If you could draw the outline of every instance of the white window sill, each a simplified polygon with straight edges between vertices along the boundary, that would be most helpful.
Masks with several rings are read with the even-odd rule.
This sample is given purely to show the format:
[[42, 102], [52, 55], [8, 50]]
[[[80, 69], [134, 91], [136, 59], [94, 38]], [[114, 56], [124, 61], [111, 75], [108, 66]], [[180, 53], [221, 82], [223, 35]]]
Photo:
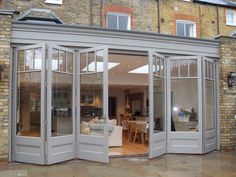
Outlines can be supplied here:
[[51, 4], [62, 5], [62, 0], [61, 2], [57, 2], [52, 0], [46, 0], [45, 3], [47, 4]]
[[236, 23], [226, 23], [227, 26], [236, 26]]

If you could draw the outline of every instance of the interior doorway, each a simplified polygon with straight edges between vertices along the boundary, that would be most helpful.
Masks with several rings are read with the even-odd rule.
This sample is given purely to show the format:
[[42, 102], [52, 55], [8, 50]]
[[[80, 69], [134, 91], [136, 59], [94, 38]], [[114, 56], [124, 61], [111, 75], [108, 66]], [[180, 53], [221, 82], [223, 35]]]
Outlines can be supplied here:
[[[148, 63], [148, 56], [147, 52], [141, 54], [132, 52], [132, 54], [125, 52], [118, 52], [110, 51], [108, 59], [109, 91], [109, 124], [114, 124], [114, 130], [109, 133], [109, 157], [136, 156], [148, 156], [148, 126], [149, 122], [148, 113], [148, 70], [149, 70]], [[114, 117], [112, 113], [116, 113]]]

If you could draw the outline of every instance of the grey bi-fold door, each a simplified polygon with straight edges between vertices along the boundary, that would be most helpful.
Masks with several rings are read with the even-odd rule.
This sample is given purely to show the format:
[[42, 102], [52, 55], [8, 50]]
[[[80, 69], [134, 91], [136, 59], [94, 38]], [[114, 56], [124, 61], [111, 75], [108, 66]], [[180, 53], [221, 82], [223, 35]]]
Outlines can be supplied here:
[[74, 51], [58, 46], [48, 45], [44, 43], [44, 44], [26, 46], [17, 48], [14, 59], [13, 76], [13, 132], [12, 159], [16, 161], [37, 164], [51, 164], [71, 159], [76, 157], [75, 136], [75, 66], [74, 68], [75, 58]]
[[77, 116], [77, 136], [78, 152], [77, 157], [81, 159], [96, 161], [101, 162], [109, 162], [108, 145], [108, 49], [105, 47], [100, 47], [98, 48], [92, 48], [79, 51], [78, 76], [77, 82], [78, 90], [77, 99], [78, 103]]
[[161, 55], [154, 51], [150, 50], [149, 53], [149, 158], [154, 158], [166, 153], [166, 143], [167, 138], [166, 127], [166, 78], [166, 72], [165, 57]]
[[45, 70], [46, 64], [45, 54], [46, 44], [40, 44], [38, 45], [33, 45], [22, 47], [17, 48], [14, 56], [13, 75], [13, 107], [13, 111], [12, 146], [12, 159], [16, 161], [23, 162], [38, 164], [45, 164], [45, 143], [44, 145], [45, 137], [45, 115], [45, 99], [46, 95], [45, 90]]

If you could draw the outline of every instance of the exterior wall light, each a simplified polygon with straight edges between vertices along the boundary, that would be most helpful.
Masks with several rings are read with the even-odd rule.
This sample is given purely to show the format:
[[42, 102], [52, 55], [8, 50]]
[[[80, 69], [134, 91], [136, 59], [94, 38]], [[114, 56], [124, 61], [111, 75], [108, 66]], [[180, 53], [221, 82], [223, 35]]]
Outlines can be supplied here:
[[236, 73], [232, 72], [230, 72], [228, 76], [228, 87], [233, 87], [236, 83]]
[[0, 79], [2, 79], [2, 72], [4, 71], [3, 66], [4, 65], [0, 64]]

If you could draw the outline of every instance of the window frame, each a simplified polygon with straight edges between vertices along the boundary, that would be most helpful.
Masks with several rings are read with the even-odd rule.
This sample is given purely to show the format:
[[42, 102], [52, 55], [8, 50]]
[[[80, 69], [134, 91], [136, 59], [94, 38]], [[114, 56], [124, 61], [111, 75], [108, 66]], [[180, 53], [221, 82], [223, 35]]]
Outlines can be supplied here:
[[[226, 25], [232, 26], [236, 26], [236, 11], [234, 10], [226, 10]], [[232, 13], [233, 15], [233, 22], [228, 22], [228, 13]]]
[[119, 28], [119, 17], [122, 16], [128, 17], [128, 22], [126, 31], [127, 30], [131, 30], [131, 15], [126, 13], [114, 12], [107, 12], [107, 16], [106, 20], [107, 28], [110, 29], [112, 28], [109, 28], [109, 24], [108, 21], [109, 23], [108, 17], [109, 15], [113, 15], [116, 16], [117, 23], [117, 27], [116, 30], [122, 30], [120, 29]]
[[[180, 23], [184, 24], [184, 37], [197, 37], [196, 30], [196, 22], [188, 20], [176, 20], [176, 35], [179, 36], [181, 36], [177, 34], [177, 30], [178, 32], [177, 28], [177, 24]], [[186, 24], [194, 25], [193, 26], [193, 30], [192, 33], [193, 31], [193, 36], [186, 36]]]
[[63, 4], [63, 0], [45, 0], [45, 3], [50, 4], [55, 4], [62, 5]]

